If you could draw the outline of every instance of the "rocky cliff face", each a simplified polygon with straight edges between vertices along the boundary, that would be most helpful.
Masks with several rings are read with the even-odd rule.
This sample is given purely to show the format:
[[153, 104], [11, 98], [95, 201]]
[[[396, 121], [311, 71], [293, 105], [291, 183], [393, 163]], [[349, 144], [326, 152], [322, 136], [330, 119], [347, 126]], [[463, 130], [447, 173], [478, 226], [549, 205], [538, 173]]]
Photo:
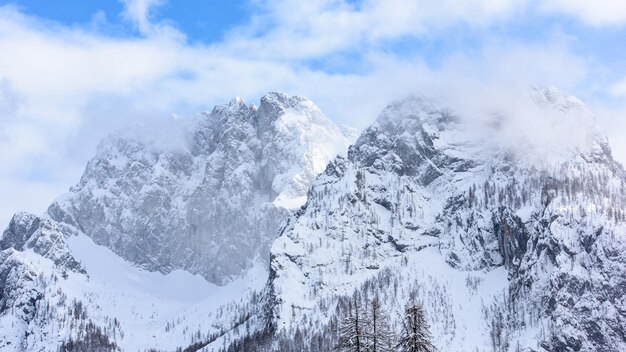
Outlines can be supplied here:
[[191, 142], [180, 141], [181, 146], [168, 148], [126, 135], [111, 136], [101, 144], [96, 157], [90, 161], [80, 182], [50, 207], [48, 213], [53, 220], [73, 226], [126, 259], [152, 271], [168, 272], [177, 268], [199, 274], [216, 284], [225, 284], [249, 268], [256, 257], [267, 260], [269, 244], [275, 235], [279, 224], [292, 210], [304, 203], [308, 187], [330, 159], [347, 149], [348, 141], [337, 127], [309, 100], [273, 93], [262, 98], [258, 109], [238, 98], [203, 115], [197, 127], [189, 132]]
[[[388, 312], [400, 311], [409, 298], [424, 301], [437, 345], [441, 350], [618, 351], [626, 348], [624, 301], [625, 295], [626, 230], [624, 212], [626, 197], [622, 167], [613, 161], [607, 141], [582, 103], [553, 89], [535, 89], [525, 98], [537, 111], [566, 128], [577, 125], [572, 143], [556, 145], [547, 151], [523, 129], [514, 134], [507, 130], [506, 115], [491, 119], [474, 119], [417, 96], [389, 105], [374, 124], [362, 133], [345, 158], [335, 159], [312, 186], [306, 206], [291, 219], [272, 246], [271, 313], [278, 336], [291, 336], [303, 327], [301, 321], [311, 322], [304, 336], [333, 335], [328, 332], [343, 308], [337, 303], [356, 294], [363, 299], [379, 294]], [[398, 324], [398, 315], [391, 313], [392, 322]], [[529, 142], [523, 147], [516, 143], [521, 139]]]

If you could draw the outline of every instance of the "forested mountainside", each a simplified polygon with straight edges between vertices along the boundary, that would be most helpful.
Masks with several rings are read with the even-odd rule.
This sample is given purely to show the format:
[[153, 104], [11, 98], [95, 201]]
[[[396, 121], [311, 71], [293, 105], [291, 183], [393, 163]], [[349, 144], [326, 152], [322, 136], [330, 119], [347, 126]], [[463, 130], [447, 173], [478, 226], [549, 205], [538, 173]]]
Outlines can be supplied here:
[[[296, 351], [328, 351], [341, 344], [347, 323], [357, 315], [356, 308], [364, 309], [361, 341], [372, 340], [372, 301], [379, 301], [389, 330], [398, 336], [391, 350], [398, 351], [404, 328], [405, 308], [421, 302], [432, 334], [432, 344], [441, 351], [620, 351], [626, 349], [625, 320], [626, 268], [625, 217], [626, 194], [622, 166], [613, 160], [608, 142], [592, 115], [580, 101], [551, 88], [535, 89], [522, 99], [535, 108], [535, 112], [561, 125], [570, 136], [568, 143], [551, 143], [551, 137], [533, 138], [533, 130], [508, 130], [507, 116], [494, 115], [493, 119], [476, 119], [419, 96], [390, 104], [372, 126], [362, 133], [346, 157], [333, 160], [311, 188], [306, 205], [289, 220], [272, 246], [266, 309], [257, 323], [259, 333], [253, 338], [240, 340], [230, 350], [247, 350], [258, 340], [267, 341], [267, 350]], [[354, 345], [343, 350], [356, 352]]]

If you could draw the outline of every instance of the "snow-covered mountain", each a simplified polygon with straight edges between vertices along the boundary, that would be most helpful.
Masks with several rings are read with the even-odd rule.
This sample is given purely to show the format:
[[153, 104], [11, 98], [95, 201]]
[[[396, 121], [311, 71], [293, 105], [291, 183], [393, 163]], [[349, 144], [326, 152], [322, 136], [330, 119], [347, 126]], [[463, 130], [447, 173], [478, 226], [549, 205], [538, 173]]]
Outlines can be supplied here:
[[[240, 97], [202, 114], [192, 123], [174, 121], [166, 131], [146, 132], [146, 128], [115, 134], [102, 141], [95, 157], [89, 162], [79, 183], [54, 202], [43, 216], [24, 213], [16, 214], [0, 240], [0, 350], [44, 351], [69, 339], [104, 339], [130, 350], [141, 350], [151, 347], [173, 349], [188, 343], [201, 326], [215, 326], [214, 330], [223, 329], [219, 323], [207, 317], [222, 304], [244, 297], [266, 281], [270, 244], [276, 235], [281, 221], [305, 202], [308, 188], [331, 159], [346, 152], [350, 141], [309, 99], [271, 92], [262, 98], [259, 106], [248, 105]], [[151, 340], [144, 337], [163, 333], [166, 326], [168, 338]], [[178, 329], [187, 318], [194, 324]], [[94, 323], [88, 336], [85, 326]]]
[[80, 182], [50, 207], [48, 214], [53, 220], [73, 226], [89, 236], [98, 244], [106, 246], [125, 259], [146, 269], [166, 273], [177, 268], [202, 275], [211, 282], [222, 286], [252, 266], [254, 259], [267, 260], [268, 246], [276, 232], [280, 222], [291, 210], [305, 203], [307, 188], [330, 160], [347, 149], [349, 143], [338, 128], [311, 102], [303, 98], [272, 93], [262, 97], [260, 107], [248, 105], [239, 97], [225, 105], [215, 107], [211, 113], [204, 114], [191, 134], [189, 143], [164, 148], [157, 142], [143, 141], [132, 133], [115, 135], [102, 142], [95, 158], [89, 162]]
[[512, 101], [508, 109], [466, 110], [417, 95], [392, 103], [342, 156], [351, 130], [334, 127], [309, 100], [277, 94], [266, 95], [257, 109], [238, 100], [216, 108], [174, 144], [171, 140], [148, 141], [133, 135], [116, 136], [102, 143], [96, 158], [90, 162], [80, 183], [54, 203], [45, 215], [17, 214], [0, 240], [0, 349], [45, 351], [56, 345], [71, 352], [99, 345], [102, 351], [186, 350], [193, 351], [332, 351], [338, 342], [339, 325], [356, 305], [364, 307], [377, 295], [393, 331], [401, 330], [401, 315], [407, 302], [422, 302], [436, 347], [441, 351], [626, 351], [626, 182], [622, 166], [613, 159], [606, 137], [583, 103], [552, 88], [536, 88]]
[[[372, 126], [362, 133], [345, 158], [334, 159], [310, 189], [307, 204], [290, 219], [271, 248], [271, 279], [266, 287], [266, 309], [255, 319], [259, 332], [232, 345], [234, 351], [267, 341], [268, 350], [295, 351], [330, 351], [337, 343], [338, 325], [355, 301], [364, 307], [373, 296], [379, 296], [395, 331], [401, 330], [400, 315], [408, 301], [423, 301], [435, 346], [442, 351], [626, 351], [626, 231], [625, 220], [626, 193], [622, 167], [613, 160], [608, 143], [593, 116], [580, 101], [552, 89], [535, 89], [519, 101], [532, 114], [521, 124], [500, 113], [483, 118], [469, 116], [417, 95], [389, 105]], [[535, 124], [553, 125], [552, 136], [534, 128]]]

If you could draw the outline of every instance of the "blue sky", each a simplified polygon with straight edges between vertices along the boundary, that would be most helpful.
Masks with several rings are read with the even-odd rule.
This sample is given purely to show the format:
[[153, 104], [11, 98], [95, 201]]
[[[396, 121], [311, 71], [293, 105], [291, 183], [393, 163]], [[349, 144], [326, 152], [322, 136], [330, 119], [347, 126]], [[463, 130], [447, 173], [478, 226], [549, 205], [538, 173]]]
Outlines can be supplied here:
[[[495, 21], [488, 26], [475, 27], [461, 21], [417, 35], [404, 35], [400, 33], [378, 43], [380, 49], [401, 56], [409, 57], [419, 55], [431, 68], [437, 68], [445, 57], [456, 52], [472, 53], [478, 52], [487, 40], [504, 40], [528, 44], [541, 43], [551, 36], [561, 35], [569, 41], [572, 52], [595, 61], [612, 71], [625, 71], [626, 31], [623, 23], [591, 25], [575, 16], [566, 16], [561, 13], [541, 12], [532, 7], [526, 7], [516, 15], [503, 20]], [[264, 1], [218, 1], [212, 0], [160, 1], [142, 0], [151, 5], [147, 16], [151, 22], [167, 24], [184, 35], [188, 44], [202, 44], [209, 45], [222, 42], [228, 33], [249, 23], [254, 15], [268, 11]], [[105, 36], [115, 37], [138, 38], [145, 36], [126, 15], [128, 1], [107, 0], [89, 1], [71, 0], [60, 2], [33, 0], [0, 0], [0, 6], [13, 6], [22, 14], [63, 26], [88, 29]], [[301, 63], [313, 69], [334, 72], [361, 72], [368, 68], [361, 59], [364, 49], [356, 47], [338, 51], [329, 56], [314, 57]], [[357, 9], [364, 3], [360, 1], [345, 1]], [[275, 23], [268, 21], [265, 26], [270, 29]]]
[[[152, 10], [151, 17], [156, 21], [171, 21], [179, 29], [187, 35], [191, 41], [212, 42], [220, 40], [225, 32], [234, 27], [243, 23], [248, 19], [252, 6], [244, 1], [212, 1], [192, 1], [164, 2]], [[107, 19], [108, 24], [100, 29], [112, 35], [134, 36], [141, 35], [123, 16], [125, 6], [123, 2], [112, 0], [83, 0], [53, 1], [31, 0], [10, 1], [2, 0], [0, 6], [10, 4], [16, 6], [26, 14], [61, 23], [70, 26], [90, 26], [96, 17], [103, 16]]]
[[[604, 80], [603, 84], [610, 84], [616, 73], [626, 73], [626, 31], [623, 21], [611, 19], [592, 24], [583, 14], [570, 14], [566, 11], [540, 11], [536, 7], [518, 5], [521, 9], [512, 16], [497, 18], [487, 25], [476, 26], [464, 21], [454, 21], [444, 26], [435, 26], [425, 33], [400, 33], [376, 42], [376, 49], [399, 57], [412, 58], [417, 56], [433, 69], [439, 68], [446, 57], [458, 53], [480, 56], [486, 43], [500, 41], [531, 45], [544, 43], [547, 38], [561, 36], [572, 53], [598, 66], [598, 80]], [[60, 2], [33, 0], [0, 0], [0, 6], [12, 6], [25, 16], [36, 18], [49, 25], [58, 25], [85, 29], [101, 35], [113, 38], [141, 38], [146, 36], [129, 17], [127, 11], [128, 3], [137, 2], [148, 4], [147, 18], [152, 22], [167, 25], [183, 35], [188, 45], [213, 45], [226, 41], [225, 36], [251, 23], [256, 15], [271, 12], [270, 1], [229, 1], [199, 0], [188, 1], [144, 0], [109, 0], [87, 1], [71, 0]], [[332, 73], [362, 74], [371, 69], [370, 61], [362, 59], [369, 45], [358, 47], [347, 47], [325, 55], [316, 55], [296, 61], [300, 65], [314, 70]], [[262, 36], [279, 25], [271, 15], [269, 20], [258, 28], [252, 35]], [[369, 2], [355, 1], [345, 1], [346, 5], [358, 10]], [[587, 92], [610, 103], [604, 92]], [[512, 1], [518, 3], [534, 3], [531, 1]], [[326, 1], [335, 5], [342, 1]]]
[[6, 221], [15, 210], [41, 212], [50, 201], [78, 180], [86, 162], [95, 152], [97, 141], [111, 132], [137, 123], [152, 124], [173, 114], [188, 116], [238, 96], [255, 103], [267, 91], [279, 91], [311, 97], [332, 120], [361, 129], [371, 123], [386, 103], [414, 91], [454, 96], [460, 101], [506, 104], [505, 94], [530, 85], [552, 85], [587, 102], [606, 130], [618, 159], [626, 163], [626, 1], [604, 0], [601, 6], [587, 0], [385, 0], [318, 0], [180, 1], [164, 0], [0, 1], [0, 198], [13, 200], [0, 205], [0, 221]]
[[[625, 32], [623, 25], [591, 26], [570, 16], [538, 13], [530, 9], [523, 11], [523, 16], [513, 17], [509, 21], [498, 22], [485, 28], [471, 28], [461, 23], [435, 31], [431, 34], [417, 37], [393, 38], [385, 43], [386, 48], [397, 53], [414, 53], [419, 52], [435, 66], [442, 56], [456, 50], [470, 50], [479, 45], [487, 37], [495, 35], [499, 37], [514, 38], [523, 42], [535, 42], [544, 40], [547, 35], [559, 31], [576, 39], [575, 48], [579, 53], [593, 55], [608, 63], [622, 65], [624, 56]], [[262, 2], [198, 0], [186, 1], [157, 1], [151, 10], [149, 16], [152, 21], [168, 23], [185, 34], [190, 43], [198, 42], [208, 44], [218, 42], [231, 30], [248, 22], [255, 11], [263, 11]], [[97, 28], [104, 33], [113, 36], [139, 37], [141, 33], [125, 17], [124, 13], [126, 6], [124, 1], [108, 0], [89, 1], [71, 0], [60, 2], [33, 0], [0, 0], [0, 6], [11, 4], [27, 15], [69, 26], [90, 28], [100, 15], [107, 23]], [[359, 5], [360, 1], [349, 1], [350, 4]]]

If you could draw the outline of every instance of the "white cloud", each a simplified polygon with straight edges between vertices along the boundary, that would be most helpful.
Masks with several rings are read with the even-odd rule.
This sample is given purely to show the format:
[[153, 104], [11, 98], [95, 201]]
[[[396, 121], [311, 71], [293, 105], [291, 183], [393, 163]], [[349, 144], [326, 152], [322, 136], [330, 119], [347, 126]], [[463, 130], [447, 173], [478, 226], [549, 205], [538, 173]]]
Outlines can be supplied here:
[[18, 107], [20, 99], [19, 95], [15, 91], [11, 83], [8, 79], [0, 79], [0, 115], [7, 115], [14, 114]]
[[[0, 206], [0, 222], [5, 222], [15, 210], [43, 211], [53, 195], [64, 191], [78, 179], [86, 161], [93, 153], [98, 140], [111, 131], [136, 122], [146, 122], [175, 113], [187, 113], [207, 110], [238, 95], [254, 102], [267, 91], [276, 90], [310, 97], [334, 120], [361, 128], [366, 127], [387, 103], [412, 91], [423, 91], [450, 95], [466, 107], [500, 99], [515, 85], [553, 84], [567, 91], [576, 91], [589, 74], [589, 63], [571, 52], [561, 37], [547, 38], [542, 45], [530, 45], [499, 38], [486, 39], [481, 47], [468, 52], [460, 51], [444, 57], [436, 68], [429, 67], [420, 56], [397, 55], [379, 48], [380, 42], [409, 35], [431, 35], [434, 31], [458, 24], [480, 29], [508, 19], [523, 9], [527, 1], [481, 0], [459, 2], [448, 0], [438, 2], [393, 0], [383, 2], [367, 1], [358, 7], [339, 1], [283, 1], [263, 4], [262, 9], [246, 26], [235, 29], [222, 42], [211, 45], [190, 45], [181, 33], [165, 24], [151, 22], [150, 9], [161, 1], [127, 1], [126, 17], [135, 23], [143, 35], [139, 38], [111, 38], [89, 28], [72, 28], [31, 18], [10, 7], [0, 7], [0, 89], [0, 195], [9, 199], [22, 195], [19, 202], [3, 202]], [[365, 71], [360, 73], [330, 73], [309, 68], [304, 61], [323, 57], [358, 48]], [[92, 26], [106, 26], [106, 16], [95, 14]]]
[[587, 0], [544, 0], [538, 2], [540, 9], [546, 12], [551, 13], [571, 16], [580, 20], [589, 25], [595, 26], [622, 25], [626, 24], [626, 1], [622, 0], [599, 0], [595, 1]]
[[609, 140], [614, 158], [625, 166], [626, 166], [626, 103], [614, 104], [609, 105], [604, 102], [597, 102], [593, 101], [589, 103], [591, 109], [598, 118], [602, 126], [604, 126]]
[[609, 93], [617, 97], [626, 97], [626, 77], [619, 81], [613, 84], [609, 87]]
[[308, 1], [288, 0], [263, 2], [258, 14], [253, 18], [250, 24], [233, 32], [224, 45], [229, 51], [262, 58], [281, 59], [306, 59], [325, 55], [335, 51], [375, 46], [382, 41], [410, 35], [427, 35], [434, 30], [445, 29], [452, 25], [463, 24], [473, 27], [485, 27], [495, 22], [508, 19], [524, 6], [525, 1], [493, 0], [469, 0], [465, 1], [445, 0], [434, 1], [424, 0], [410, 0], [364, 1], [358, 5], [336, 0], [312, 0]]
[[154, 25], [150, 19], [151, 11], [156, 7], [163, 4], [164, 0], [120, 0], [125, 6], [124, 16], [129, 20], [134, 23], [139, 31], [144, 34], [149, 34], [155, 30]]

